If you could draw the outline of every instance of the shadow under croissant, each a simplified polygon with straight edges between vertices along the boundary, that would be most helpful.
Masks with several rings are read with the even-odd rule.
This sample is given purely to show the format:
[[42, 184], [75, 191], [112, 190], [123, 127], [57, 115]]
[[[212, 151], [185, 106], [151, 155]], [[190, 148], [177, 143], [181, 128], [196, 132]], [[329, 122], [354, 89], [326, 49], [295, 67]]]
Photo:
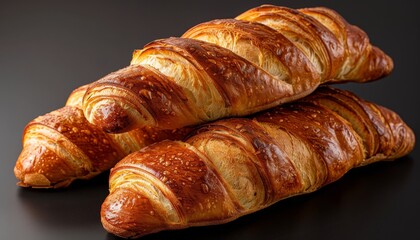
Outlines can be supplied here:
[[91, 228], [93, 227], [101, 229], [102, 227], [99, 214], [101, 204], [108, 194], [108, 184], [109, 170], [89, 180], [77, 180], [67, 188], [57, 189], [43, 189], [19, 188], [17, 192], [20, 203], [30, 221], [44, 229], [60, 229]]
[[[225, 224], [212, 226], [196, 227], [172, 231], [164, 231], [144, 236], [139, 239], [146, 240], [169, 239], [175, 240], [180, 239], [201, 239], [236, 239], [240, 240], [249, 239], [334, 239], [341, 238], [340, 233], [349, 226], [354, 226], [355, 222], [359, 222], [357, 231], [349, 231], [348, 239], [363, 238], [368, 231], [371, 235], [383, 236], [387, 229], [383, 229], [378, 219], [382, 221], [401, 221], [397, 219], [391, 219], [387, 210], [396, 211], [389, 208], [396, 205], [406, 180], [413, 174], [413, 159], [409, 156], [390, 162], [379, 162], [351, 170], [340, 179], [312, 193], [284, 199], [269, 207]], [[124, 239], [108, 233], [105, 240], [119, 240]]]

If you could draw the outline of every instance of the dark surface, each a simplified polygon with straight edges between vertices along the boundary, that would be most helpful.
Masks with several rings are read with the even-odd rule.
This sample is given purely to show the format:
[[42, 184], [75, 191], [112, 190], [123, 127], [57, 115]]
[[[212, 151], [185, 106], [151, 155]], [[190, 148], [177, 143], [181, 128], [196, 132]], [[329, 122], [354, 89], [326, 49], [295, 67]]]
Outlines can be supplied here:
[[[67, 1], [59, 4], [54, 1], [0, 1], [0, 107], [2, 111], [0, 129], [0, 239], [24, 239], [39, 240], [62, 239], [118, 239], [103, 230], [99, 218], [100, 206], [107, 193], [107, 172], [90, 182], [78, 182], [68, 189], [55, 191], [23, 189], [16, 186], [13, 168], [21, 148], [21, 136], [25, 125], [32, 119], [62, 106], [70, 92], [76, 87], [93, 81], [110, 72], [128, 65], [132, 51], [155, 39], [179, 35], [195, 24], [211, 19], [233, 17], [247, 9], [264, 3], [260, 1], [166, 1], [123, 1], [107, 2]], [[284, 200], [266, 209], [223, 225], [160, 233], [148, 236], [143, 239], [340, 239], [412, 239], [418, 235], [420, 207], [420, 153], [417, 147], [410, 155], [394, 162], [383, 162], [353, 170], [340, 180], [314, 193]], [[391, 76], [374, 83], [337, 85], [342, 88], [350, 89], [369, 100], [393, 109], [418, 133], [420, 125], [418, 82], [420, 51], [420, 16], [416, 7], [410, 5], [410, 1], [337, 1], [271, 1], [279, 5], [293, 7], [328, 6], [338, 11], [350, 22], [359, 26], [369, 34], [372, 42], [380, 47], [394, 59], [395, 69]]]

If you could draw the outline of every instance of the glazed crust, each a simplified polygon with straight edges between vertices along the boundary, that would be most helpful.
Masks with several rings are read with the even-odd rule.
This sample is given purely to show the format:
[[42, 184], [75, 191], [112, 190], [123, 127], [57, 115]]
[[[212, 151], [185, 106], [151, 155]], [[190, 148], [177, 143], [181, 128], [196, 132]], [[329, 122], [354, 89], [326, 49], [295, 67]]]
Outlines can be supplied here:
[[382, 160], [392, 160], [408, 154], [414, 148], [415, 140], [413, 131], [392, 111], [364, 100], [347, 91], [325, 87], [321, 87], [312, 94], [294, 103], [277, 107], [248, 118], [235, 118], [220, 120], [200, 127], [184, 141], [163, 141], [149, 146], [129, 155], [118, 163], [110, 172], [110, 193], [102, 205], [101, 220], [106, 230], [121, 237], [134, 238], [155, 232], [165, 230], [224, 223], [266, 207], [284, 198], [311, 192], [339, 179], [350, 169]]
[[23, 135], [23, 149], [15, 165], [14, 172], [19, 181], [18, 185], [23, 187], [44, 188], [53, 188], [68, 187], [75, 179], [89, 179], [111, 168], [126, 155], [152, 143], [166, 139], [181, 139], [190, 131], [186, 128], [177, 130], [157, 130], [149, 127], [135, 130], [126, 133], [110, 135], [104, 132], [87, 121], [81, 109], [82, 98], [88, 86], [82, 86], [72, 92], [67, 101], [66, 106], [33, 120], [25, 127]]
[[200, 24], [190, 29], [179, 38], [170, 38], [157, 40], [146, 45], [143, 49], [134, 51], [130, 66], [110, 74], [90, 85], [83, 101], [83, 107], [86, 118], [92, 123], [107, 132], [118, 133], [145, 126], [157, 126], [164, 129], [171, 129], [197, 124], [231, 116], [244, 116], [298, 99], [311, 93], [321, 84], [347, 81], [362, 82], [378, 79], [389, 74], [393, 68], [393, 62], [385, 53], [370, 44], [368, 37], [361, 29], [346, 22], [338, 13], [326, 8], [310, 8], [297, 10], [269, 5], [264, 5], [245, 12], [234, 19], [220, 19]]

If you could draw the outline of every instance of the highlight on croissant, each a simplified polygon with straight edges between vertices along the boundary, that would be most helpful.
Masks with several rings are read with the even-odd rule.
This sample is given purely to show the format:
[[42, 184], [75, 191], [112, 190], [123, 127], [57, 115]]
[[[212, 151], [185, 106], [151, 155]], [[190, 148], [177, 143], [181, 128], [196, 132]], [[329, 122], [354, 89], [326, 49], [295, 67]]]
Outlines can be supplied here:
[[314, 191], [339, 179], [351, 169], [379, 161], [397, 159], [412, 152], [415, 142], [414, 133], [394, 111], [362, 99], [348, 91], [321, 85], [340, 82], [366, 82], [386, 77], [393, 69], [393, 60], [381, 50], [370, 43], [367, 34], [361, 29], [349, 23], [334, 10], [322, 7], [298, 9], [269, 5], [263, 5], [246, 11], [233, 19], [218, 19], [194, 26], [181, 36], [153, 41], [140, 50], [134, 51], [130, 65], [73, 91], [64, 107], [34, 119], [24, 128], [23, 147], [14, 170], [19, 186], [37, 188], [66, 188], [76, 179], [86, 180], [110, 169], [109, 192], [100, 209], [101, 223], [108, 232], [126, 238], [135, 238], [160, 231], [225, 223], [267, 207], [285, 198]]

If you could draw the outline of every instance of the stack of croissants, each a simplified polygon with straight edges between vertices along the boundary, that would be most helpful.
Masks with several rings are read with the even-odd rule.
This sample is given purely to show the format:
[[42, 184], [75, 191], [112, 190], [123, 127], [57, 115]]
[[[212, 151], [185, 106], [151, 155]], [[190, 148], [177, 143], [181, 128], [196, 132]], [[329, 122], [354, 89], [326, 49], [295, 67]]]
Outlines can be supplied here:
[[194, 26], [181, 36], [157, 40], [145, 45], [143, 49], [134, 51], [130, 65], [72, 92], [64, 107], [34, 119], [24, 128], [23, 147], [14, 170], [19, 186], [37, 188], [61, 188], [69, 186], [75, 179], [89, 179], [110, 169], [109, 182], [109, 194], [102, 204], [101, 219], [103, 227], [112, 234], [127, 238], [135, 238], [158, 231], [225, 223], [267, 207], [285, 198], [314, 191], [341, 178], [350, 169], [383, 160], [393, 160], [408, 154], [414, 148], [415, 138], [413, 131], [393, 111], [362, 99], [349, 91], [325, 86], [329, 83], [364, 82], [378, 79], [390, 74], [393, 68], [392, 59], [378, 48], [371, 45], [365, 31], [347, 22], [337, 12], [323, 7], [296, 9], [269, 5], [263, 5], [247, 11], [233, 19], [218, 19]]

